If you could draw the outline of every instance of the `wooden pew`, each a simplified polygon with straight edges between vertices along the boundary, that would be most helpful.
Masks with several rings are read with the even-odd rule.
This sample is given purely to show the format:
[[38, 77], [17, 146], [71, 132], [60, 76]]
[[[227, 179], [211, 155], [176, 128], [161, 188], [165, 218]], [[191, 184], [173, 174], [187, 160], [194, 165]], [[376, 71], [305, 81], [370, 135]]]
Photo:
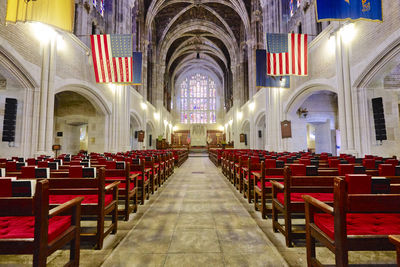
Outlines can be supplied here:
[[[272, 186], [271, 181], [283, 181], [283, 168], [276, 168], [276, 160], [270, 160], [270, 162], [275, 162], [274, 166], [270, 165], [266, 169], [266, 161], [262, 161], [260, 165], [260, 169], [251, 171], [253, 168], [250, 168], [250, 172], [254, 177], [254, 202], [255, 210], [261, 211], [262, 218], [265, 219], [267, 215], [271, 215], [272, 209], [270, 205], [268, 208], [267, 203], [271, 205], [272, 199]], [[255, 165], [254, 169], [258, 169]]]
[[[81, 238], [94, 242], [96, 249], [102, 249], [104, 238], [110, 233], [114, 234], [117, 232], [118, 216], [118, 187], [121, 182], [117, 181], [105, 186], [105, 172], [104, 168], [100, 168], [97, 178], [60, 178], [48, 179], [49, 182], [50, 206], [55, 206], [60, 203], [63, 203], [67, 200], [77, 196], [85, 198], [82, 202], [82, 216], [90, 217], [94, 216], [97, 223], [96, 231], [88, 233], [84, 232], [81, 233]], [[107, 215], [111, 215], [111, 225], [105, 230], [105, 218]]]
[[150, 192], [150, 173], [151, 169], [146, 167], [145, 166], [145, 159], [141, 159], [137, 158], [138, 159], [131, 159], [130, 170], [130, 175], [133, 176], [137, 176], [137, 181], [141, 205], [145, 204], [145, 199], [148, 199]]
[[[0, 254], [33, 254], [33, 266], [46, 266], [47, 257], [57, 250], [70, 243], [70, 254], [68, 266], [79, 266], [80, 246], [80, 215], [82, 198], [75, 198], [54, 208], [49, 211], [49, 183], [46, 179], [36, 183], [35, 197], [4, 197], [0, 198], [0, 211], [1, 227], [3, 231], [8, 227], [13, 227], [14, 232], [8, 232], [8, 237], [0, 234]], [[19, 230], [18, 220], [24, 220], [24, 223]], [[32, 224], [32, 228], [24, 228], [27, 223]], [[51, 229], [51, 236], [48, 234]], [[59, 232], [60, 234], [53, 234]]]
[[105, 169], [105, 179], [107, 184], [117, 181], [121, 182], [118, 187], [118, 196], [120, 200], [123, 200], [124, 204], [124, 209], [118, 209], [118, 214], [123, 215], [125, 221], [129, 221], [129, 213], [137, 211], [138, 195], [138, 185], [137, 178], [139, 175], [139, 173], [134, 174], [130, 174], [130, 164], [129, 162], [125, 164], [125, 169], [116, 169], [114, 165], [112, 169]]
[[[333, 202], [333, 182], [334, 176], [305, 176], [305, 172], [302, 176], [292, 176], [292, 172], [291, 168], [286, 166], [284, 169], [284, 184], [275, 181], [271, 181], [272, 187], [272, 225], [275, 232], [281, 232], [285, 237], [287, 247], [292, 247], [292, 240], [299, 238], [304, 238], [305, 234], [305, 231], [300, 229], [293, 229], [292, 220], [292, 214], [304, 214], [304, 202], [300, 195], [306, 194], [310, 194], [329, 204]], [[283, 215], [284, 219], [284, 225], [280, 224], [278, 220], [279, 215]]]
[[320, 261], [316, 258], [315, 245], [317, 240], [335, 254], [335, 266], [344, 267], [348, 266], [348, 251], [380, 251], [395, 250], [395, 246], [389, 242], [388, 235], [400, 233], [400, 224], [395, 222], [400, 222], [400, 195], [396, 194], [386, 194], [374, 195], [366, 192], [364, 188], [357, 189], [358, 186], [350, 186], [349, 182], [342, 178], [337, 177], [334, 181], [334, 202], [333, 207], [326, 204], [310, 196], [304, 195], [306, 211], [306, 226], [307, 260], [308, 266], [323, 266]]
[[393, 245], [394, 244], [396, 246], [397, 260], [397, 265], [400, 266], [400, 235], [391, 235], [390, 234], [389, 239]]

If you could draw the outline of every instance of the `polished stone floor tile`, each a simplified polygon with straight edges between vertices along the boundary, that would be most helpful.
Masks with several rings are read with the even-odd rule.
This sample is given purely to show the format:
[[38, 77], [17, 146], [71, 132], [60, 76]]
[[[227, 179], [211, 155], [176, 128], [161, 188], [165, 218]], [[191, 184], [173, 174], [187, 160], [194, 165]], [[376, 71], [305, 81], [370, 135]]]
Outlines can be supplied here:
[[115, 251], [118, 251], [118, 249], [123, 248], [130, 253], [140, 253], [144, 254], [159, 253], [166, 253], [168, 250], [171, 240], [172, 240], [173, 230], [153, 229], [148, 230], [146, 229], [135, 229], [129, 233], [126, 238], [122, 241], [120, 245]]
[[213, 215], [217, 229], [232, 229], [251, 228], [255, 228], [257, 227], [257, 223], [249, 215], [230, 212], [232, 213], [226, 213], [222, 214], [218, 213], [213, 213]]
[[215, 229], [202, 229], [188, 230], [177, 230], [174, 234], [168, 253], [189, 253], [212, 252], [221, 252], [220, 247]]
[[222, 253], [208, 253], [186, 254], [182, 254], [168, 254], [165, 263], [164, 267], [207, 267], [205, 266], [221, 267], [225, 266], [223, 259]]
[[218, 229], [217, 231], [219, 240], [224, 253], [251, 253], [262, 252], [266, 250], [269, 243], [267, 243], [266, 239], [262, 231], [256, 229]]
[[215, 227], [215, 222], [213, 217], [211, 213], [180, 213], [176, 227], [177, 230], [184, 229], [214, 229]]
[[103, 266], [106, 267], [143, 267], [159, 267], [163, 266], [166, 258], [166, 254], [132, 254], [121, 249], [121, 251], [117, 253], [113, 254], [112, 258], [107, 261]]
[[224, 255], [224, 261], [226, 265], [232, 267], [257, 267], [290, 266], [286, 263], [282, 262], [279, 254], [275, 254], [267, 251], [263, 253], [249, 253], [245, 254], [241, 253], [234, 253], [236, 254], [226, 253]]

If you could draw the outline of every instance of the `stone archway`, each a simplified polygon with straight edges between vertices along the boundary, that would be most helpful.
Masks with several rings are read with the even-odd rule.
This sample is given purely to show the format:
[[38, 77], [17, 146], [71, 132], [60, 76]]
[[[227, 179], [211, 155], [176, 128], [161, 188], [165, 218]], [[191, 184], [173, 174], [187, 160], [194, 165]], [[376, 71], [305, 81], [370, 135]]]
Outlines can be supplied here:
[[143, 130], [141, 121], [139, 117], [136, 113], [131, 112], [130, 121], [130, 146], [132, 150], [140, 150], [143, 143], [141, 141], [139, 144], [138, 139], [138, 131]]
[[296, 151], [309, 150], [318, 153], [327, 152], [336, 155], [340, 149], [340, 143], [339, 124], [337, 94], [329, 90], [313, 90], [308, 92], [296, 101], [295, 101], [287, 114], [287, 119], [291, 121], [292, 125], [292, 137], [289, 141], [289, 151]]
[[62, 145], [59, 153], [66, 153], [75, 154], [82, 150], [90, 152], [102, 152], [107, 151], [107, 144], [106, 140], [107, 134], [107, 123], [106, 114], [96, 105], [92, 105], [93, 101], [86, 96], [71, 90], [66, 89], [61, 92], [55, 94], [54, 113], [53, 143]]
[[148, 121], [146, 124], [146, 132], [145, 137], [146, 135], [145, 142], [145, 147], [148, 149], [155, 149], [156, 145], [155, 127], [151, 121]]
[[251, 132], [250, 125], [250, 121], [247, 120], [243, 122], [242, 125], [240, 134], [244, 134], [245, 142], [241, 142], [240, 147], [242, 148], [246, 148], [246, 149], [250, 148], [251, 136], [250, 137]]
[[255, 134], [256, 142], [255, 140], [256, 149], [264, 150], [266, 145], [266, 115], [264, 111], [260, 113], [256, 120], [255, 127], [256, 125], [256, 130]]

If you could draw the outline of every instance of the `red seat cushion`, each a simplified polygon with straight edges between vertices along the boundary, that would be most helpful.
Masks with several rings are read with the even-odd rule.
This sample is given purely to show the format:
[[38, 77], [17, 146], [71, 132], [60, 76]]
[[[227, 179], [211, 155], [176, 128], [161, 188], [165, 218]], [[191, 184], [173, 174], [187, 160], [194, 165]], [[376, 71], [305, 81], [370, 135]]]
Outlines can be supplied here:
[[[266, 180], [265, 185], [266, 189], [267, 187], [272, 188], [272, 183], [267, 181]], [[262, 186], [261, 182], [258, 182], [257, 185], [257, 187], [261, 188], [261, 184]], [[281, 184], [285, 184], [283, 182], [279, 182]]]
[[[34, 228], [35, 218], [32, 216], [23, 216], [21, 217], [13, 216], [11, 217], [0, 217], [0, 239], [6, 239], [29, 238], [34, 238]], [[56, 216], [49, 219], [48, 238], [48, 242], [51, 242], [53, 240], [65, 231], [71, 226], [71, 216]]]
[[[334, 197], [333, 193], [292, 193], [290, 194], [291, 198], [291, 202], [304, 202], [302, 195], [309, 195], [323, 202], [333, 202], [334, 198]], [[278, 201], [282, 204], [284, 204], [284, 193], [278, 193], [277, 196]]]
[[338, 166], [339, 176], [345, 176], [347, 174], [353, 174], [354, 172], [354, 165], [352, 164], [339, 164]]
[[395, 176], [395, 165], [389, 164], [380, 164], [379, 167], [379, 176]]
[[306, 166], [303, 164], [294, 164], [290, 165], [290, 166], [292, 174], [292, 176], [306, 176]]
[[[119, 189], [124, 189], [126, 188], [126, 184], [121, 182], [118, 186]], [[129, 183], [129, 190], [133, 190], [135, 188], [135, 184], [133, 183]], [[125, 181], [125, 177], [124, 179], [114, 180], [117, 181]], [[106, 185], [108, 185], [112, 183], [107, 183], [106, 181]]]
[[[347, 214], [347, 235], [379, 235], [400, 234], [400, 214], [381, 214], [377, 213], [365, 214], [349, 213], [351, 214]], [[315, 214], [314, 217], [315, 224], [325, 233], [331, 238], [334, 239], [334, 216], [327, 214]]]
[[[81, 204], [98, 204], [98, 196], [96, 195], [50, 195], [49, 198], [49, 203], [52, 204], [62, 204], [77, 197], [84, 197], [84, 199]], [[105, 197], [105, 206], [109, 205], [113, 200], [113, 196], [110, 194], [106, 194]]]
[[123, 177], [106, 177], [105, 180], [107, 181], [108, 180], [119, 181], [123, 181], [127, 178]]
[[[142, 176], [138, 176], [137, 178], [138, 180], [142, 180]], [[146, 175], [144, 180], [147, 181], [148, 179], [148, 178]]]

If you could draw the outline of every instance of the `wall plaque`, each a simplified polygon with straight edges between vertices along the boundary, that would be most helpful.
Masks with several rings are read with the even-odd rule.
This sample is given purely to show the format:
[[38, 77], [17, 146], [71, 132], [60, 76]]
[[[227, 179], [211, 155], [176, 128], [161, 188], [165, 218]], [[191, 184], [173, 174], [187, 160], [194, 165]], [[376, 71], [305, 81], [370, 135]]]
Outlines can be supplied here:
[[282, 139], [289, 138], [293, 137], [292, 136], [291, 125], [291, 121], [286, 120], [281, 122], [281, 127]]

